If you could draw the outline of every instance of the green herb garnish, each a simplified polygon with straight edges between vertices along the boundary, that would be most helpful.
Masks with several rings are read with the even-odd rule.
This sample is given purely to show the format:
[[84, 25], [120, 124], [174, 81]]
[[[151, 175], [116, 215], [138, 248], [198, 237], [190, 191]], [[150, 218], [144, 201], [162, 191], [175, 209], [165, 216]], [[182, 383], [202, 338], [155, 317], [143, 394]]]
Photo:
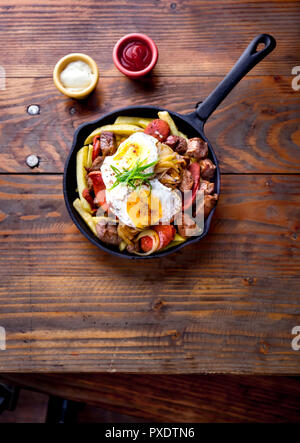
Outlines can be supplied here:
[[154, 173], [144, 173], [143, 171], [150, 167], [154, 166], [157, 162], [157, 161], [144, 165], [145, 160], [143, 161], [138, 159], [134, 167], [130, 170], [123, 168], [123, 171], [121, 171], [113, 165], [110, 165], [112, 169], [115, 173], [116, 180], [113, 186], [108, 190], [111, 190], [120, 184], [123, 183], [135, 189], [145, 183], [149, 185], [151, 190], [151, 186], [150, 179], [154, 177]]

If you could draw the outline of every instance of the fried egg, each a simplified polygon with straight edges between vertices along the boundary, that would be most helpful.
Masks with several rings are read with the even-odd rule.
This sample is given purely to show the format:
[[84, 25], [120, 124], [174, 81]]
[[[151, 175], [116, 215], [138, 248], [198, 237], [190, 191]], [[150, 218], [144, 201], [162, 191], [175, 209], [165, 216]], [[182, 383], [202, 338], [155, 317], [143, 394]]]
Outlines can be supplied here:
[[[147, 134], [140, 132], [138, 132], [133, 134], [120, 144], [116, 153], [112, 156], [106, 157], [101, 168], [102, 176], [104, 182], [107, 189], [111, 188], [115, 181], [115, 173], [111, 167], [112, 166], [121, 171], [125, 169], [129, 170], [134, 167], [137, 161], [144, 162], [147, 164], [158, 161], [158, 150], [157, 146], [158, 140]], [[154, 165], [143, 172], [154, 172]], [[115, 189], [121, 188], [119, 184]]]
[[[158, 179], [154, 179], [150, 180], [151, 186], [143, 185], [134, 189], [126, 184], [122, 183], [111, 189], [116, 180], [116, 174], [111, 166], [115, 167], [120, 171], [132, 169], [138, 160], [147, 164], [158, 161], [158, 150], [157, 145], [158, 141], [153, 137], [144, 133], [139, 132], [133, 134], [121, 143], [116, 153], [112, 156], [106, 157], [101, 168], [102, 177], [106, 188], [106, 200], [109, 204], [111, 210], [119, 219], [124, 224], [132, 227], [143, 228], [147, 226], [158, 224], [160, 222], [167, 224], [181, 210], [181, 196], [180, 192], [169, 188], [160, 183]], [[154, 165], [145, 170], [144, 173], [154, 172]]]
[[182, 207], [181, 194], [178, 190], [173, 190], [165, 186], [157, 179], [153, 179], [151, 182], [151, 190], [149, 187], [143, 186], [138, 190], [131, 192], [125, 200], [122, 213], [126, 212], [127, 219], [131, 226], [142, 228], [149, 226], [158, 224], [160, 222], [163, 224], [170, 224], [174, 216], [178, 214]]

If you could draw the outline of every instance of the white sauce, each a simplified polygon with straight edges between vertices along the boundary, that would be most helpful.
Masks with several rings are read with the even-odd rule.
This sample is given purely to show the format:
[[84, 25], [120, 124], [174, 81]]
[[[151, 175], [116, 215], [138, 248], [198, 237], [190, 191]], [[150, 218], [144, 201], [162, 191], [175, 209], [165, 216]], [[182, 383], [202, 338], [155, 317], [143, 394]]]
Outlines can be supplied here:
[[93, 74], [89, 65], [82, 61], [78, 60], [79, 61], [72, 62], [67, 65], [65, 69], [61, 72], [60, 77], [61, 82], [64, 87], [71, 92], [77, 92], [86, 89], [92, 82], [94, 78], [94, 74]]

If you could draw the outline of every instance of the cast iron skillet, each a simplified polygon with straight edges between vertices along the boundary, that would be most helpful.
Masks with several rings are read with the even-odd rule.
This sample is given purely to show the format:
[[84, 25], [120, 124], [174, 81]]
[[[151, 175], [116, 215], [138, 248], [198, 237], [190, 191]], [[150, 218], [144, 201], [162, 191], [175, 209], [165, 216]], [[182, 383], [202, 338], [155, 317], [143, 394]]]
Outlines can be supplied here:
[[[93, 122], [85, 123], [80, 126], [75, 132], [72, 147], [66, 162], [64, 172], [63, 187], [65, 202], [69, 213], [73, 221], [80, 231], [95, 245], [101, 249], [117, 256], [130, 259], [135, 259], [156, 258], [165, 256], [179, 250], [186, 245], [197, 242], [207, 234], [214, 211], [214, 208], [205, 221], [204, 229], [201, 235], [195, 237], [191, 237], [183, 243], [166, 251], [154, 253], [148, 256], [143, 256], [131, 255], [125, 251], [121, 252], [114, 247], [102, 243], [90, 230], [73, 207], [72, 203], [78, 196], [76, 192], [76, 153], [83, 145], [85, 139], [93, 130], [100, 126], [110, 124], [119, 116], [136, 116], [157, 118], [157, 112], [166, 109], [155, 106], [131, 106], [110, 112]], [[209, 96], [190, 114], [183, 115], [167, 110], [174, 120], [180, 131], [186, 134], [189, 138], [199, 136], [207, 142], [209, 147], [209, 157], [216, 166], [214, 181], [215, 185], [215, 193], [220, 194], [220, 170], [217, 159], [212, 147], [204, 133], [204, 124], [208, 118], [233, 88], [249, 71], [275, 48], [276, 42], [272, 36], [266, 34], [262, 34], [254, 38], [232, 69], [223, 80]], [[258, 51], [257, 48], [260, 43], [264, 44], [264, 48]]]

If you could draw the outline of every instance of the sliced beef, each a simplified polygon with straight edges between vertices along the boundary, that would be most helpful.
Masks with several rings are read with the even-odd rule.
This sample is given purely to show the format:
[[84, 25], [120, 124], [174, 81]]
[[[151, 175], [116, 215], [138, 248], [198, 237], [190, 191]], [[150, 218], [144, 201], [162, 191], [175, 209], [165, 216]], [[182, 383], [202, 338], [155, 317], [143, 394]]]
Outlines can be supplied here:
[[198, 137], [194, 137], [196, 138], [189, 139], [187, 145], [186, 155], [196, 159], [198, 161], [207, 157], [208, 153], [208, 146], [206, 142], [200, 138]]
[[178, 142], [179, 138], [179, 137], [174, 135], [170, 135], [166, 140], [164, 143], [165, 144], [172, 148], [171, 149], [175, 150], [175, 148]]
[[206, 180], [201, 180], [199, 190], [204, 192], [204, 195], [208, 195], [213, 193], [214, 191], [214, 183], [212, 183]]
[[93, 191], [93, 184], [92, 180], [88, 175], [88, 174], [86, 175], [87, 187], [88, 190], [92, 195]]
[[139, 242], [137, 242], [133, 244], [128, 244], [126, 248], [129, 253], [140, 252]]
[[191, 173], [188, 169], [184, 169], [183, 171], [182, 180], [179, 188], [182, 192], [191, 190], [193, 186], [194, 181]]
[[177, 152], [181, 155], [185, 154], [185, 153], [187, 149], [187, 144], [186, 140], [182, 137], [173, 135], [171, 135], [166, 139], [167, 140], [163, 143], [167, 145], [172, 149]]
[[117, 225], [112, 224], [107, 221], [104, 220], [106, 219], [102, 219], [101, 221], [97, 223], [96, 228], [97, 234], [99, 239], [108, 244], [117, 245], [119, 244], [121, 240], [117, 232]]
[[117, 148], [115, 138], [113, 133], [108, 131], [105, 131], [100, 134], [100, 147], [103, 157], [112, 155], [116, 152]]
[[206, 158], [206, 159], [200, 161], [201, 174], [201, 178], [207, 180], [209, 180], [213, 178], [216, 167], [212, 162], [211, 160]]
[[178, 231], [181, 236], [183, 237], [187, 237], [200, 234], [199, 233], [199, 229], [195, 221], [187, 214], [182, 214], [182, 219], [181, 224], [177, 226]]
[[104, 157], [102, 156], [98, 156], [93, 162], [91, 167], [89, 168], [89, 172], [98, 171], [100, 171], [100, 169], [103, 163], [104, 159]]

